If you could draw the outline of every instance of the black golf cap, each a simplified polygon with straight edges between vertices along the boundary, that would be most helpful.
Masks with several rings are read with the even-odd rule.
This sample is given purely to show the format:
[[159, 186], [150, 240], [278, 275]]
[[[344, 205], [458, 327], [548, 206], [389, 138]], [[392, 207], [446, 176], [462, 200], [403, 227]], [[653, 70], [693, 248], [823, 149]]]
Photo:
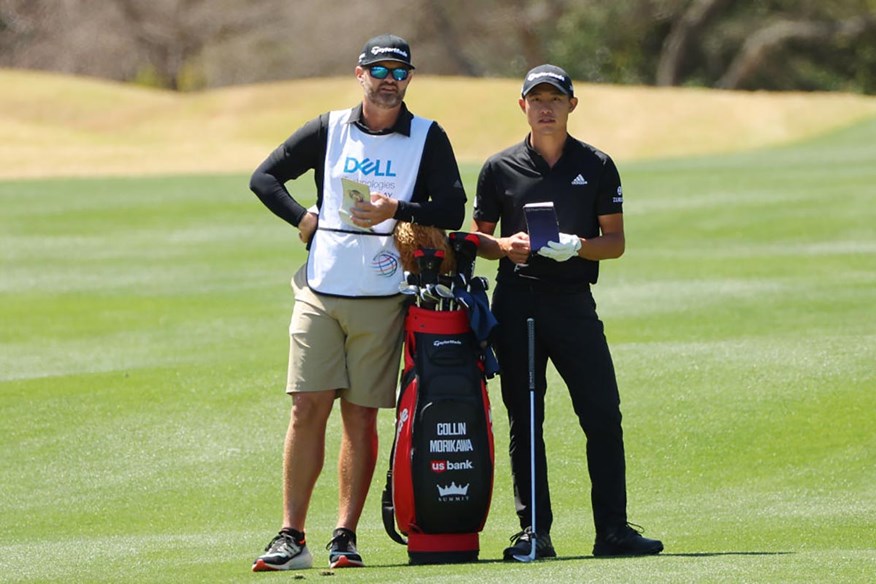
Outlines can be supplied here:
[[521, 95], [524, 97], [535, 87], [540, 84], [545, 83], [551, 84], [562, 92], [570, 97], [574, 97], [574, 91], [572, 81], [568, 74], [560, 67], [548, 64], [544, 64], [531, 69], [526, 75], [523, 83]]
[[359, 66], [366, 66], [383, 61], [392, 61], [401, 63], [412, 69], [416, 68], [412, 65], [410, 46], [405, 40], [397, 36], [389, 34], [384, 34], [375, 37], [367, 41], [359, 57], [358, 62]]

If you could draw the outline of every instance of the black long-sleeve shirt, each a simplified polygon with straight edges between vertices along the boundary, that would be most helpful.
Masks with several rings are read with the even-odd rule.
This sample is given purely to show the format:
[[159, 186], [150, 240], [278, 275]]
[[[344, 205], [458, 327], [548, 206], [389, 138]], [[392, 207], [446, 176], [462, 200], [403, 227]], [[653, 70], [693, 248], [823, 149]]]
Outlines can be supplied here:
[[[250, 188], [272, 212], [292, 225], [297, 226], [307, 210], [291, 196], [284, 184], [295, 179], [313, 168], [317, 195], [317, 206], [321, 207], [323, 195], [323, 178], [327, 145], [329, 114], [325, 113], [305, 124], [269, 155], [255, 171], [250, 179]], [[393, 219], [448, 229], [460, 229], [464, 220], [466, 196], [453, 150], [445, 132], [437, 122], [432, 122], [428, 131], [411, 201], [400, 201]], [[404, 103], [395, 126], [381, 132], [371, 132], [362, 121], [362, 104], [353, 108], [350, 123], [355, 123], [361, 130], [373, 134], [400, 133], [409, 137], [412, 117]]]

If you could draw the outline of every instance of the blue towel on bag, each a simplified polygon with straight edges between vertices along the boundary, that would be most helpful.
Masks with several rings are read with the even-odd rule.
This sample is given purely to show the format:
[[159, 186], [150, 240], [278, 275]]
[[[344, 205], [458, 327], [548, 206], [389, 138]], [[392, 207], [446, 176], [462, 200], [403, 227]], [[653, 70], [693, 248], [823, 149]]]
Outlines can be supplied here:
[[461, 287], [455, 287], [454, 292], [456, 299], [468, 305], [467, 311], [471, 328], [483, 355], [485, 368], [485, 376], [490, 379], [499, 373], [499, 365], [491, 346], [491, 336], [498, 323], [490, 309], [488, 298], [484, 290], [478, 290], [471, 292]]

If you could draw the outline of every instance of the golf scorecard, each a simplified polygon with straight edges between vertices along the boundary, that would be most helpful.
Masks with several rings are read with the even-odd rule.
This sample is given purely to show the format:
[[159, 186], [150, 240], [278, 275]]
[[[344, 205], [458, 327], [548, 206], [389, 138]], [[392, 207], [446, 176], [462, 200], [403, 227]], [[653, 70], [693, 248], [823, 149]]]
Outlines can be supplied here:
[[343, 197], [339, 209], [339, 215], [342, 222], [347, 225], [363, 231], [372, 231], [372, 229], [359, 226], [354, 224], [352, 220], [351, 208], [358, 202], [370, 200], [370, 189], [368, 185], [344, 178], [341, 178], [343, 193]]
[[559, 242], [559, 231], [557, 217], [555, 211], [553, 202], [527, 203], [523, 208], [529, 236], [531, 253], [536, 253], [550, 241]]

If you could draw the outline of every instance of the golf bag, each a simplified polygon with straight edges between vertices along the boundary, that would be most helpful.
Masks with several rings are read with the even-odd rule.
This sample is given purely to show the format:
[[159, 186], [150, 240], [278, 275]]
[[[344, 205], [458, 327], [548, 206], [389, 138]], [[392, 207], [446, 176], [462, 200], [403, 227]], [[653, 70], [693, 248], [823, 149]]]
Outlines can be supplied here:
[[[479, 536], [488, 514], [493, 488], [494, 448], [490, 407], [486, 386], [483, 355], [465, 310], [437, 311], [410, 305], [406, 316], [404, 362], [396, 413], [396, 430], [386, 485], [382, 499], [384, 525], [392, 540], [407, 545], [410, 564], [458, 563], [478, 560]], [[400, 531], [407, 539], [398, 534], [393, 523], [393, 514]]]

